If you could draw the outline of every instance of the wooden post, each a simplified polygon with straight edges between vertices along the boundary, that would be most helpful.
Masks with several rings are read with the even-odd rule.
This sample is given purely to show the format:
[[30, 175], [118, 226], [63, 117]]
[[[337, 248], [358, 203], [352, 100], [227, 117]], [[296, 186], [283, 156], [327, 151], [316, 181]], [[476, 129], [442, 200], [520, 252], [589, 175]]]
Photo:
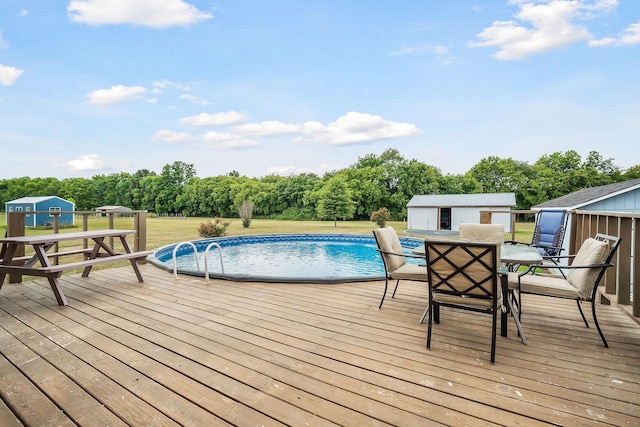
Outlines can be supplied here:
[[[146, 222], [147, 211], [136, 211], [134, 215], [134, 228], [136, 232], [134, 240], [134, 251], [146, 251], [146, 237], [147, 233]], [[147, 262], [143, 260], [139, 260], [140, 263]]]
[[[25, 215], [21, 212], [7, 212], [8, 220], [7, 237], [25, 236]], [[9, 283], [18, 283], [22, 281], [22, 275], [14, 274], [9, 275]], [[23, 245], [18, 245], [14, 257], [25, 256], [25, 249]], [[20, 263], [23, 264], [24, 260]]]

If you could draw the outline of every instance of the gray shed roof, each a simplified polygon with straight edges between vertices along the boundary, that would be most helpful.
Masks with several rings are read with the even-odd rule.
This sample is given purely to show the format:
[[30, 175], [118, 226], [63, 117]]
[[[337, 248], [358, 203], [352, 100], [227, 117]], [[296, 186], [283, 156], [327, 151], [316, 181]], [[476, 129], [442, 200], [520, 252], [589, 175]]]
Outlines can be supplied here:
[[407, 207], [498, 207], [512, 207], [516, 206], [515, 193], [486, 193], [482, 194], [452, 194], [430, 195], [414, 195], [407, 205]]
[[559, 208], [576, 209], [592, 203], [638, 189], [640, 188], [640, 179], [626, 181], [602, 186], [588, 188], [574, 192], [564, 196], [533, 206], [532, 209], [545, 208]]

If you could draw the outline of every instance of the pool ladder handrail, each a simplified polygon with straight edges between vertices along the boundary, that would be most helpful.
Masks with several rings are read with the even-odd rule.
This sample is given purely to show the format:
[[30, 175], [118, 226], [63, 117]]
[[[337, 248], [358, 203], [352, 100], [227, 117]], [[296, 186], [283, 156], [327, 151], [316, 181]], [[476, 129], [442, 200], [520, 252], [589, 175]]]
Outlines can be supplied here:
[[[173, 270], [174, 278], [177, 278], [177, 260], [176, 262], [178, 248], [184, 245], [188, 245], [192, 247], [195, 260], [196, 264], [196, 270], [200, 271], [198, 258], [197, 253], [198, 253], [197, 248], [193, 242], [187, 241], [178, 243], [174, 248], [172, 257], [173, 263]], [[205, 280], [209, 282], [209, 274], [207, 256], [209, 251], [211, 247], [217, 247], [219, 254], [221, 269], [222, 274], [224, 274], [224, 265], [221, 246], [216, 242], [211, 242], [206, 248], [204, 253], [205, 275]]]
[[207, 256], [209, 251], [211, 247], [215, 246], [218, 249], [221, 269], [221, 273], [224, 274], [224, 264], [223, 260], [222, 249], [220, 245], [216, 242], [212, 242], [206, 247], [204, 255], [205, 273], [205, 281], [209, 281], [208, 256], [207, 258]]

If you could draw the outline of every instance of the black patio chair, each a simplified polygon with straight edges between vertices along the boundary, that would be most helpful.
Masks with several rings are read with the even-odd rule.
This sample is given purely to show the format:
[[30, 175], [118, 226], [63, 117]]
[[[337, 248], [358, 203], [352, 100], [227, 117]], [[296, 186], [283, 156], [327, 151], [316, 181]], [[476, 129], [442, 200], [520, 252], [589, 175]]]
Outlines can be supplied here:
[[391, 227], [384, 227], [382, 228], [374, 229], [373, 233], [378, 247], [378, 251], [381, 255], [385, 271], [385, 288], [379, 306], [381, 308], [387, 292], [389, 280], [396, 280], [396, 284], [392, 296], [394, 299], [400, 280], [409, 280], [413, 281], [426, 282], [427, 278], [426, 266], [411, 263], [407, 263], [407, 258], [424, 258], [422, 257], [409, 254], [404, 251], [396, 231]]
[[457, 240], [446, 241], [440, 240], [425, 240], [425, 248], [429, 288], [428, 325], [426, 348], [431, 348], [432, 322], [440, 323], [440, 307], [448, 307], [490, 314], [492, 316], [490, 361], [492, 365], [495, 361], [497, 317], [502, 308], [502, 290], [500, 286], [498, 248], [498, 244], [494, 242], [473, 242]]
[[575, 300], [585, 325], [589, 326], [581, 306], [581, 302], [590, 302], [591, 306], [593, 319], [604, 346], [609, 347], [598, 322], [596, 312], [596, 298], [599, 285], [607, 269], [613, 266], [611, 262], [622, 240], [618, 237], [598, 233], [594, 238], [585, 239], [576, 255], [554, 257], [555, 259], [572, 261], [570, 265], [555, 264], [554, 268], [560, 270], [561, 274], [541, 274], [539, 269], [549, 267], [545, 264], [530, 265], [526, 271], [522, 272], [509, 273], [508, 278], [510, 292], [516, 292], [518, 296], [517, 304], [519, 315], [521, 317], [522, 294], [531, 294]]

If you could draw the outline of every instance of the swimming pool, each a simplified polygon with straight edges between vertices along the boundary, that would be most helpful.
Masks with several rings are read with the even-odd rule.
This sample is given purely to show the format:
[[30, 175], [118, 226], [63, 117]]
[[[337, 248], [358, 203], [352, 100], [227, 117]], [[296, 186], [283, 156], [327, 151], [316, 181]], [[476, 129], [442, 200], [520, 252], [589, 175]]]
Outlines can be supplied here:
[[[173, 244], [158, 249], [147, 259], [154, 265], [170, 271], [174, 270], [173, 253], [176, 253], [176, 273], [205, 277], [205, 250], [209, 247], [206, 260], [209, 277], [241, 281], [254, 281], [304, 283], [335, 283], [377, 280], [384, 280], [384, 268], [373, 235], [327, 234], [282, 234], [272, 235], [235, 236], [198, 240]], [[400, 237], [403, 246], [413, 247], [422, 244], [423, 239]], [[220, 259], [222, 253], [222, 264]]]

